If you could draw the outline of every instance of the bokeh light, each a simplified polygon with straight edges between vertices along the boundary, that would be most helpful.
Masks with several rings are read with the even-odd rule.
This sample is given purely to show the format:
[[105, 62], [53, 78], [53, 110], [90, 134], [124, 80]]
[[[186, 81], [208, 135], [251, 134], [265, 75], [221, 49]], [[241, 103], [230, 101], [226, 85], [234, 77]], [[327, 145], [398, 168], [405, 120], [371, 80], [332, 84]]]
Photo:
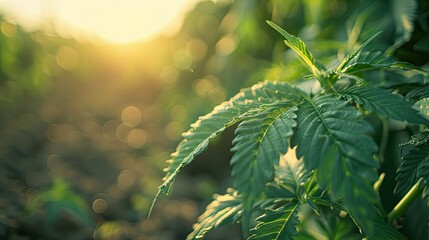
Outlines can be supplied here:
[[133, 106], [128, 106], [122, 111], [121, 118], [122, 122], [126, 125], [130, 127], [134, 127], [138, 125], [141, 121], [142, 117], [142, 115], [140, 111], [137, 107]]
[[77, 66], [78, 68], [79, 60], [79, 56], [77, 52], [72, 47], [68, 46], [63, 46], [57, 51], [56, 60], [58, 65], [64, 69], [69, 71], [74, 70]]
[[142, 148], [148, 142], [148, 138], [147, 134], [144, 130], [140, 129], [134, 129], [130, 131], [127, 137], [127, 142], [130, 147], [135, 148]]
[[98, 214], [102, 214], [107, 210], [108, 206], [107, 201], [101, 198], [96, 198], [98, 199], [95, 199], [92, 205], [94, 212]]

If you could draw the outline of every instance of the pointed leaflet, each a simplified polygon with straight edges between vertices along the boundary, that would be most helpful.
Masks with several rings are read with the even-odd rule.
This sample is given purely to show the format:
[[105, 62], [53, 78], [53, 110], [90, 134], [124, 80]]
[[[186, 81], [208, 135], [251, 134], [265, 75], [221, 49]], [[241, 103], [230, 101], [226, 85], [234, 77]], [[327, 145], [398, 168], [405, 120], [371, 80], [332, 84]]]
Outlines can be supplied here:
[[[345, 164], [346, 167], [367, 167], [374, 168], [378, 166], [371, 155], [377, 151], [377, 146], [370, 135], [373, 131], [370, 125], [362, 119], [359, 111], [348, 105], [347, 101], [344, 101], [332, 95], [319, 94], [313, 98], [307, 98], [298, 106], [297, 117], [298, 126], [292, 139], [292, 146], [298, 146], [297, 151], [297, 158], [304, 157], [305, 165], [307, 169], [312, 169], [320, 167], [327, 164], [334, 164], [333, 160], [341, 160], [334, 157], [338, 156], [347, 158], [345, 163], [340, 164], [338, 168]], [[366, 174], [365, 171], [357, 174]], [[332, 165], [330, 169], [334, 169], [334, 165]], [[375, 174], [373, 181], [377, 178]], [[340, 155], [336, 153], [338, 150]]]
[[368, 39], [358, 48], [347, 56], [340, 64], [337, 68], [337, 71], [342, 71], [344, 67], [348, 65], [348, 63], [360, 53], [364, 47], [370, 43], [374, 38], [378, 36], [381, 32], [377, 32], [377, 33], [373, 35]]
[[210, 113], [200, 118], [198, 121], [191, 125], [191, 129], [187, 132], [183, 134], [184, 139], [181, 141], [171, 159], [167, 161], [169, 165], [166, 169], [167, 174], [164, 178], [164, 182], [160, 187], [154, 201], [162, 194], [168, 193], [170, 186], [181, 169], [185, 166], [192, 162], [195, 157], [207, 148], [209, 141], [222, 132], [228, 127], [241, 120], [242, 115], [256, 107], [262, 104], [281, 99], [289, 98], [293, 98], [297, 91], [286, 83], [278, 82], [269, 82], [265, 82], [256, 84], [250, 88], [246, 88], [228, 101], [223, 103], [218, 106]]
[[236, 131], [236, 136], [233, 142], [236, 145], [231, 149], [234, 153], [230, 163], [233, 165], [232, 174], [236, 179], [234, 184], [239, 192], [248, 193], [256, 197], [260, 195], [266, 182], [273, 177], [274, 169], [274, 165], [278, 163], [280, 155], [286, 152], [288, 144], [288, 139], [293, 133], [292, 128], [296, 126], [295, 117], [297, 116], [293, 113], [298, 109], [295, 107], [291, 107], [289, 102], [272, 105], [259, 111], [246, 119], [239, 125]]
[[407, 237], [406, 237], [393, 227], [383, 221], [383, 219], [378, 219], [374, 224], [374, 228], [375, 230], [374, 237], [370, 239], [378, 240], [407, 240]]
[[292, 240], [293, 236], [297, 236], [297, 231], [296, 227], [299, 223], [298, 217], [299, 205], [299, 201], [292, 201], [292, 202], [278, 209], [274, 210], [267, 210], [263, 215], [256, 219], [259, 222], [254, 229], [252, 229], [250, 233], [251, 235], [247, 240]]
[[[299, 188], [305, 186], [307, 182], [312, 175], [311, 173], [306, 170], [301, 160], [293, 168], [287, 161], [284, 165], [280, 165], [277, 169], [276, 174], [276, 181], [283, 189], [283, 190], [296, 197], [300, 194]], [[313, 186], [309, 186], [309, 191], [305, 191], [306, 194], [311, 194], [312, 190], [313, 190]]]
[[400, 147], [409, 146], [416, 146], [424, 144], [428, 142], [429, 140], [429, 131], [423, 131], [411, 136], [411, 140], [407, 142], [403, 143], [399, 145]]
[[317, 61], [307, 49], [307, 48], [304, 42], [299, 38], [289, 33], [276, 24], [270, 21], [267, 21], [267, 23], [282, 35], [286, 40], [285, 39], [285, 44], [296, 52], [301, 58], [305, 63], [311, 72], [318, 78], [326, 71], [326, 69], [321, 63], [317, 62]]
[[227, 194], [223, 195], [215, 195], [215, 200], [207, 206], [206, 210], [198, 219], [198, 223], [193, 225], [193, 232], [188, 235], [187, 238], [188, 240], [195, 239], [202, 239], [206, 234], [209, 230], [228, 224], [232, 224], [238, 222], [241, 216], [242, 211], [242, 207], [241, 200], [236, 191], [232, 189], [228, 189]]
[[232, 174], [235, 178], [234, 186], [243, 197], [244, 211], [243, 228], [246, 230], [253, 201], [259, 197], [263, 191], [266, 183], [273, 178], [274, 169], [274, 165], [278, 163], [280, 155], [286, 152], [288, 145], [288, 139], [293, 133], [292, 128], [296, 126], [295, 117], [297, 116], [293, 113], [298, 109], [295, 107], [291, 107], [291, 103], [287, 102], [278, 102], [265, 107], [249, 116], [237, 127], [236, 136], [233, 142], [235, 146], [232, 149], [234, 154], [231, 160], [232, 168]]
[[429, 124], [429, 120], [420, 115], [418, 111], [413, 108], [413, 104], [407, 101], [401, 96], [390, 93], [390, 91], [379, 88], [364, 86], [351, 85], [343, 89], [338, 92], [341, 96], [353, 101], [361, 105], [370, 112], [376, 113], [385, 117], [401, 121], [406, 121], [412, 124]]
[[420, 87], [416, 88], [415, 88], [409, 92], [406, 96], [406, 98], [418, 98], [416, 99], [428, 98], [429, 96], [429, 84], [426, 84]]
[[347, 102], [330, 95], [319, 94], [313, 98], [307, 98], [298, 106], [297, 117], [298, 126], [292, 138], [292, 146], [297, 145], [297, 158], [304, 157], [304, 162], [307, 169], [317, 169], [320, 185], [329, 187], [334, 197], [338, 199], [344, 195], [344, 205], [365, 232], [371, 233], [371, 220], [376, 216], [372, 205], [378, 201], [377, 195], [372, 187], [372, 185], [378, 177], [374, 170], [378, 165], [373, 159], [373, 155], [377, 150], [377, 146], [371, 137], [372, 129], [368, 123], [362, 120], [360, 112], [349, 106]]
[[422, 198], [427, 199], [427, 205], [429, 208], [429, 161], [425, 161], [420, 165], [418, 169], [417, 174], [418, 177], [423, 179], [420, 186], [421, 187], [423, 188], [422, 194]]
[[394, 67], [413, 68], [411, 65], [403, 62], [398, 62], [390, 57], [385, 55], [381, 52], [360, 52], [343, 67], [342, 68], [341, 72], [348, 74], [354, 74], [359, 72], [377, 69], [390, 68]]
[[429, 171], [424, 171], [429, 169], [429, 143], [424, 143], [424, 144], [416, 146], [412, 149], [404, 156], [402, 157], [402, 161], [397, 171], [397, 177], [396, 175], [397, 184], [395, 188], [395, 193], [399, 193], [404, 194], [411, 189], [411, 188], [420, 178], [429, 179]]
[[319, 186], [317, 185], [314, 172], [308, 172], [302, 161], [292, 164], [288, 162], [280, 163], [276, 170], [274, 181], [267, 184], [265, 188], [265, 198], [257, 203], [259, 204], [261, 209], [276, 209], [290, 201], [300, 199], [304, 197], [311, 198], [314, 194], [321, 195], [319, 191]]

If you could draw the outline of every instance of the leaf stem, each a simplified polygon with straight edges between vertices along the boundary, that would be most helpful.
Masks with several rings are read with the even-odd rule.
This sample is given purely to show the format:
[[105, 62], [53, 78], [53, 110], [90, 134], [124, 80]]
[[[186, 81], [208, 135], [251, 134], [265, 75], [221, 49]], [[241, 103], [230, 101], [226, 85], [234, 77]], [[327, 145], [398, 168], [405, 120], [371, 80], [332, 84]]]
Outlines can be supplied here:
[[385, 154], [388, 141], [389, 137], [389, 127], [388, 120], [384, 118], [381, 119], [382, 130], [382, 134], [380, 143], [379, 152], [380, 161], [382, 164], [385, 160]]
[[388, 220], [388, 223], [392, 225], [394, 220], [398, 218], [403, 215], [408, 208], [415, 200], [421, 193], [424, 189], [420, 186], [423, 179], [421, 179], [423, 178], [419, 179], [417, 183], [413, 185], [413, 186], [408, 192], [387, 216]]

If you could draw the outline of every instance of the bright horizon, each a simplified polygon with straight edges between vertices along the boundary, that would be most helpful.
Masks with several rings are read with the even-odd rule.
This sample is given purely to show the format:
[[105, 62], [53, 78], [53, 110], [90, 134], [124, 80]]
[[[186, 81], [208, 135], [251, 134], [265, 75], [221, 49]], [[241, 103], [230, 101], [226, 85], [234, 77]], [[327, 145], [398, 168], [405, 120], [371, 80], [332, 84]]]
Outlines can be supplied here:
[[181, 25], [184, 16], [198, 0], [160, 0], [156, 1], [150, 0], [93, 0], [89, 1], [85, 0], [34, 0], [30, 1], [26, 0], [0, 0], [0, 14], [22, 26], [29, 31], [37, 30], [54, 31], [65, 38], [70, 36], [79, 39], [102, 39], [109, 42], [116, 43], [128, 43], [140, 41], [146, 41], [157, 36], [162, 33], [169, 34], [175, 33]]

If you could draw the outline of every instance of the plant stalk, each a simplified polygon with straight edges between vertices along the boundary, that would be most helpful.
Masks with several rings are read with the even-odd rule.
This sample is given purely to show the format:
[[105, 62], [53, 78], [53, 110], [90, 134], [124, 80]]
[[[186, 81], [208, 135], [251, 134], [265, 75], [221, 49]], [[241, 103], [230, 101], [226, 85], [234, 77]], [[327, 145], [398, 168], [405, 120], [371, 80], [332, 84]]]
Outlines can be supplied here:
[[392, 225], [395, 219], [396, 219], [402, 216], [409, 207], [421, 193], [423, 189], [420, 185], [423, 179], [419, 179], [417, 183], [413, 185], [413, 186], [408, 192], [387, 216], [388, 220], [388, 223]]

